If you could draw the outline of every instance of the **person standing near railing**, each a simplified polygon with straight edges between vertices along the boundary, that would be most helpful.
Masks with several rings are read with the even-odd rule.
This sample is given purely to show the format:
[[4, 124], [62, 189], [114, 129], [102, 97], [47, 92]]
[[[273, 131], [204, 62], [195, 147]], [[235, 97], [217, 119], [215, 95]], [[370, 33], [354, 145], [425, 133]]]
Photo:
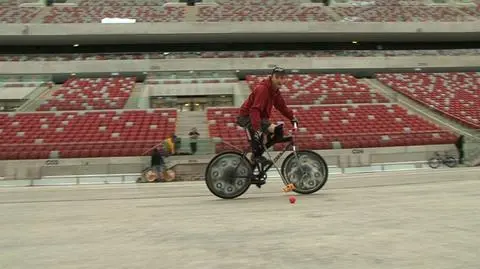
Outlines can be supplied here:
[[196, 127], [193, 127], [188, 135], [190, 136], [190, 146], [192, 155], [194, 155], [196, 153], [197, 149], [197, 140], [200, 135], [197, 131]]
[[159, 148], [154, 148], [151, 158], [151, 167], [155, 170], [158, 175], [159, 175], [164, 171], [162, 171], [165, 164], [165, 162], [163, 158], [161, 150], [157, 149]]
[[464, 143], [464, 136], [462, 135], [460, 135], [455, 144], [456, 147], [458, 151], [459, 155], [459, 164], [463, 164], [464, 160], [464, 151], [463, 147]]

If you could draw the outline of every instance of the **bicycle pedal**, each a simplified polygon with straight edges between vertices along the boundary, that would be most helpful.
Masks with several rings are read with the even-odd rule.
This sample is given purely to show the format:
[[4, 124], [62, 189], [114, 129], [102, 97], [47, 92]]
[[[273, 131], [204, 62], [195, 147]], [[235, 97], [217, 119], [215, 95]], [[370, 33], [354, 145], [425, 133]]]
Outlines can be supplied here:
[[294, 190], [297, 188], [294, 186], [295, 185], [291, 183], [287, 185], [282, 189], [284, 192], [289, 192]]
[[254, 179], [256, 180], [251, 180], [251, 184], [262, 185], [266, 183], [266, 181], [264, 180], [260, 180]]
[[266, 183], [266, 180], [262, 180], [254, 179], [255, 180], [251, 180], [251, 184], [255, 185], [259, 188]]

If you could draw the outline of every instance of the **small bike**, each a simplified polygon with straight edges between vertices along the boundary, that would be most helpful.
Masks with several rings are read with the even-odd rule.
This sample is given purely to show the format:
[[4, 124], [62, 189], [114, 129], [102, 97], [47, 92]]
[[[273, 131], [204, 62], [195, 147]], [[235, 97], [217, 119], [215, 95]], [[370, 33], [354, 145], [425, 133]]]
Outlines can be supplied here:
[[447, 154], [447, 152], [445, 152], [443, 156], [441, 155], [437, 152], [435, 152], [433, 157], [432, 157], [428, 160], [428, 164], [432, 169], [436, 169], [442, 164], [447, 166], [451, 168], [456, 167], [458, 163], [456, 158], [452, 156]]
[[[226, 151], [217, 154], [209, 163], [206, 169], [205, 178], [206, 184], [211, 193], [218, 197], [225, 199], [231, 199], [239, 197], [247, 191], [251, 185], [256, 185], [260, 188], [267, 181], [267, 173], [272, 166], [275, 166], [285, 186], [284, 191], [293, 191], [302, 194], [309, 194], [314, 193], [321, 189], [327, 181], [328, 175], [328, 167], [324, 159], [317, 153], [311, 150], [297, 150], [295, 143], [295, 135], [293, 135], [297, 129], [297, 123], [290, 132], [291, 136], [285, 136], [281, 140], [268, 143], [264, 148], [272, 164], [263, 167], [258, 163], [251, 164], [247, 157], [247, 151], [243, 151], [239, 149]], [[268, 148], [279, 143], [287, 143], [282, 152], [272, 159], [268, 153]], [[280, 172], [276, 164], [278, 161], [291, 146], [292, 151], [282, 162]], [[246, 130], [248, 142], [252, 139]]]
[[164, 165], [163, 169], [162, 167], [160, 174], [154, 167], [148, 167], [143, 170], [141, 174], [141, 177], [137, 179], [137, 183], [143, 183], [164, 182], [169, 182], [175, 180], [176, 175], [174, 170]]

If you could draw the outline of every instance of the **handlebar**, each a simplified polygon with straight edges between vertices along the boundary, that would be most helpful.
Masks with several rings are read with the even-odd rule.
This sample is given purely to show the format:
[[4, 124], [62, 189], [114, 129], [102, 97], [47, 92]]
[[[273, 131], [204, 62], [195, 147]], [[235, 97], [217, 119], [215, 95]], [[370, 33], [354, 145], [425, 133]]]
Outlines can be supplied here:
[[293, 128], [289, 131], [292, 133], [296, 132], [298, 129], [298, 123], [294, 122], [296, 123], [293, 123]]

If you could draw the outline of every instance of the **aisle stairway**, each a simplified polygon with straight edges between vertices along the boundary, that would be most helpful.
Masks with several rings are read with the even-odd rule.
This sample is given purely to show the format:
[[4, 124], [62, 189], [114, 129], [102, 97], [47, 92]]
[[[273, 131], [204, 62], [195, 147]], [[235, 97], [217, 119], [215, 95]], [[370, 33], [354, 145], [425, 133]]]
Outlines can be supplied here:
[[178, 112], [177, 124], [176, 129], [176, 135], [182, 138], [182, 145], [180, 151], [183, 152], [190, 152], [190, 140], [188, 135], [192, 128], [196, 127], [198, 132], [200, 135], [198, 139], [197, 146], [197, 154], [213, 154], [215, 149], [214, 144], [210, 141], [207, 122], [206, 113], [203, 111], [186, 111], [182, 112]]

